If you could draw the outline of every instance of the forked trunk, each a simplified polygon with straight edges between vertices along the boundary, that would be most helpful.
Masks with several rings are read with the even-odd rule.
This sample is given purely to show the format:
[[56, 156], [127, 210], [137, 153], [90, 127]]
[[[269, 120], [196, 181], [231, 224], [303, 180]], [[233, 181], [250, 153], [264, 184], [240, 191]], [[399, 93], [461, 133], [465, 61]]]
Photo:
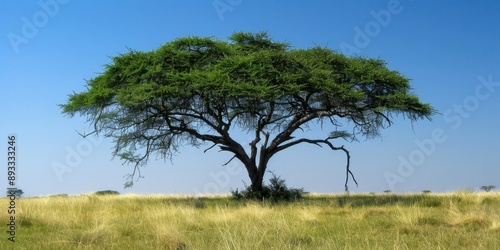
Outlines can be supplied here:
[[249, 177], [251, 181], [251, 186], [250, 186], [253, 191], [259, 191], [259, 192], [263, 190], [263, 185], [264, 169], [266, 169], [261, 167], [257, 168], [254, 164], [250, 164], [250, 166], [247, 165], [245, 166], [248, 172]]
[[261, 195], [263, 190], [263, 185], [264, 175], [267, 168], [267, 164], [272, 155], [273, 154], [267, 154], [263, 148], [260, 155], [258, 162], [258, 164], [255, 163], [255, 158], [247, 162], [246, 162], [245, 166], [248, 172], [251, 182], [251, 189], [255, 192], [259, 192]]

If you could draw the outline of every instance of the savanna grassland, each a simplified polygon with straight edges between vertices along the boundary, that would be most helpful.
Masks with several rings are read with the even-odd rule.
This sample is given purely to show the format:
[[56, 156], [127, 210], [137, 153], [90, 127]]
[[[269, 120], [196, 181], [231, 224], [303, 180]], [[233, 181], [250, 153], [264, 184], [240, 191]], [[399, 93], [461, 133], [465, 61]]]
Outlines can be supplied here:
[[[8, 241], [6, 208], [3, 218], [5, 228], [0, 245], [1, 249], [260, 249], [500, 249], [500, 192], [483, 193], [457, 192], [444, 194], [366, 194], [336, 195], [309, 195], [302, 201], [275, 204], [252, 201], [240, 201], [225, 197], [193, 197], [110, 195], [106, 196], [86, 195], [62, 197], [19, 198], [16, 205], [16, 243]], [[8, 201], [2, 197], [2, 204], [7, 208]]]

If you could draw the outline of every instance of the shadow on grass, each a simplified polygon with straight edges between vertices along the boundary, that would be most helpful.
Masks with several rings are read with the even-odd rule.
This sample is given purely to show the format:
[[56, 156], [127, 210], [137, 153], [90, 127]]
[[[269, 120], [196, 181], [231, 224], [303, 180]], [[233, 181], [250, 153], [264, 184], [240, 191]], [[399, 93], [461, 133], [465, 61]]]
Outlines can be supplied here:
[[218, 207], [235, 208], [245, 206], [249, 204], [256, 204], [267, 207], [289, 205], [298, 205], [302, 206], [315, 205], [321, 205], [343, 207], [374, 207], [394, 205], [411, 206], [415, 205], [421, 207], [441, 207], [448, 201], [458, 202], [462, 201], [460, 197], [452, 197], [445, 199], [442, 197], [425, 194], [417, 194], [413, 195], [403, 194], [355, 194], [353, 195], [343, 195], [305, 196], [302, 200], [294, 201], [284, 201], [278, 202], [247, 200], [236, 200], [229, 197], [196, 197], [176, 199], [164, 198], [161, 202], [166, 205], [192, 207], [198, 209], [204, 209]]
[[[394, 194], [384, 194], [380, 195], [344, 195], [325, 199], [330, 199], [336, 200], [337, 205], [340, 207], [361, 207], [382, 206], [398, 204], [399, 205], [410, 206], [414, 205], [422, 207], [438, 207], [442, 206], [444, 201], [442, 197], [437, 197], [424, 194], [409, 195], [407, 194], [402, 195]], [[455, 199], [459, 202], [459, 196]]]

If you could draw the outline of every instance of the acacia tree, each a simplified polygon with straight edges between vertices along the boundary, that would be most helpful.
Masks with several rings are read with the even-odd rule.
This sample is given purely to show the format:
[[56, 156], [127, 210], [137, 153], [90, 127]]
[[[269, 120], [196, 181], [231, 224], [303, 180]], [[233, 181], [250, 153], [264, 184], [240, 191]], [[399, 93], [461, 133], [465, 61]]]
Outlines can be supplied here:
[[22, 189], [10, 190], [8, 189], [6, 193], [8, 195], [6, 196], [11, 196], [13, 195], [19, 197], [23, 197], [21, 196], [25, 193], [24, 192]]
[[[66, 104], [61, 105], [63, 112], [71, 117], [77, 114], [85, 116], [95, 129], [92, 133], [101, 134], [114, 140], [114, 155], [135, 166], [129, 177], [132, 184], [135, 176], [140, 177], [140, 167], [147, 163], [153, 154], [170, 160], [183, 144], [198, 147], [207, 142], [211, 144], [205, 151], [216, 147], [232, 156], [226, 164], [235, 159], [239, 160], [245, 167], [251, 182], [251, 188], [257, 191], [262, 190], [263, 178], [270, 159], [278, 153], [293, 146], [305, 143], [328, 147], [333, 150], [342, 150], [347, 156], [345, 189], [350, 176], [354, 178], [349, 168], [349, 151], [342, 146], [334, 146], [333, 139], [355, 140], [360, 136], [370, 139], [379, 135], [380, 130], [392, 124], [394, 115], [402, 115], [412, 121], [424, 118], [430, 119], [435, 110], [428, 104], [421, 103], [416, 95], [412, 94], [408, 79], [398, 72], [388, 69], [383, 60], [358, 57], [349, 57], [327, 48], [292, 49], [289, 44], [272, 40], [266, 33], [251, 33], [239, 32], [230, 36], [228, 42], [212, 38], [186, 37], [167, 42], [157, 50], [146, 52], [130, 50], [113, 58], [111, 64], [105, 66], [105, 71], [87, 82], [87, 91], [71, 94]], [[334, 130], [323, 138], [296, 137], [299, 132], [314, 122], [329, 126]], [[236, 141], [232, 133], [237, 129], [242, 129], [253, 137], [248, 146]]]
[[490, 192], [491, 190], [496, 188], [496, 186], [492, 185], [489, 185], [485, 186], [481, 186], [480, 189], [486, 191], [486, 192]]

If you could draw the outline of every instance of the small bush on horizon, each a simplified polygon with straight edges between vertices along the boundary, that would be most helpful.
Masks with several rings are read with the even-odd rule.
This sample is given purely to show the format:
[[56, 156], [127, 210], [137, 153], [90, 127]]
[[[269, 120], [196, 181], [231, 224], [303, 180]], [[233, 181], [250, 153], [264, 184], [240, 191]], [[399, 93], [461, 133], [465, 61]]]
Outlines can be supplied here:
[[422, 192], [425, 194], [431, 193], [431, 191], [429, 190], [423, 190]]
[[103, 191], [98, 191], [93, 194], [97, 195], [117, 195], [121, 194], [117, 191], [111, 190], [101, 190]]
[[304, 194], [303, 188], [288, 188], [285, 183], [285, 181], [278, 176], [271, 172], [272, 176], [269, 180], [270, 184], [268, 185], [263, 185], [262, 190], [255, 190], [250, 186], [245, 186], [245, 190], [241, 191], [237, 189], [235, 191], [231, 190], [232, 197], [236, 199], [241, 199], [260, 200], [262, 201], [269, 200], [273, 202], [286, 201], [299, 200], [303, 198]]
[[70, 195], [66, 194], [55, 194], [53, 195], [48, 196], [50, 197], [67, 197]]

